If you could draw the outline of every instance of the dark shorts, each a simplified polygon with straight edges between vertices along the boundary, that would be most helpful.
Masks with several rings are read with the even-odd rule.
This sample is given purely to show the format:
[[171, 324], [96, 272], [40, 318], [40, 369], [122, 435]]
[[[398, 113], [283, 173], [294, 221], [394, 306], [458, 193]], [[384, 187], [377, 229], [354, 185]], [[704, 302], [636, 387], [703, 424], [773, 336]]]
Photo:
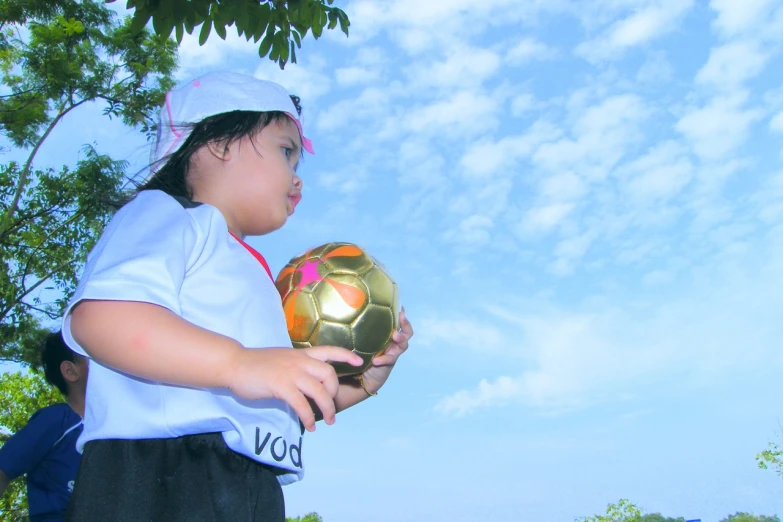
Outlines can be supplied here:
[[277, 480], [277, 470], [229, 450], [218, 432], [167, 439], [125, 440], [98, 440], [88, 442], [85, 446], [66, 520], [76, 522], [177, 522], [218, 522], [222, 521], [285, 522], [285, 510], [282, 490]]

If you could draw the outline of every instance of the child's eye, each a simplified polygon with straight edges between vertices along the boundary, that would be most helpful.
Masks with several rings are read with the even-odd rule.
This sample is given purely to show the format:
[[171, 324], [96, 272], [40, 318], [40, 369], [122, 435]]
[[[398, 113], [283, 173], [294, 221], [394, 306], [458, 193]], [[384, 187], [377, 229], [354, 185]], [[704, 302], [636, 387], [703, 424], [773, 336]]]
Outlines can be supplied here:
[[282, 147], [282, 149], [284, 153], [286, 159], [290, 159], [292, 152], [293, 154], [293, 149], [292, 149], [288, 147]]

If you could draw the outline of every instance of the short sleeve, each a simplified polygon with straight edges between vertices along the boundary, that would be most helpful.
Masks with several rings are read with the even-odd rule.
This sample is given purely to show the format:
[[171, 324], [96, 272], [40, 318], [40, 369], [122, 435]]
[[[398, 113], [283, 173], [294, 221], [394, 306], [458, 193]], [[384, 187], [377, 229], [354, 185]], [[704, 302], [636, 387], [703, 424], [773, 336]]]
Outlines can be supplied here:
[[36, 467], [60, 438], [63, 434], [63, 424], [66, 419], [68, 404], [59, 404], [39, 410], [32, 416], [25, 427], [9, 438], [0, 450], [0, 468], [11, 479], [28, 473]]
[[144, 302], [162, 306], [180, 315], [179, 293], [188, 267], [192, 262], [201, 235], [197, 224], [179, 201], [160, 191], [142, 191], [137, 197], [119, 210], [106, 228], [102, 236], [88, 257], [84, 271], [74, 294], [66, 309], [63, 321], [63, 335], [67, 344], [76, 351], [86, 355], [82, 348], [75, 342], [70, 333], [71, 309], [82, 300], [108, 300]]

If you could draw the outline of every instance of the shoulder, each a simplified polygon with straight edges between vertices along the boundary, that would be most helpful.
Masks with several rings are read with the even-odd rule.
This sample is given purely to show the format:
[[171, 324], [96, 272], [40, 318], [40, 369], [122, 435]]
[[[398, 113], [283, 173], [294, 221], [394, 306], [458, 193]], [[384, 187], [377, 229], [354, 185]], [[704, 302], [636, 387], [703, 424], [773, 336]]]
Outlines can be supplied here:
[[127, 213], [131, 219], [138, 219], [154, 225], [172, 221], [187, 222], [194, 226], [201, 228], [207, 226], [214, 221], [225, 223], [222, 215], [217, 208], [207, 204], [190, 200], [183, 197], [172, 196], [159, 190], [144, 190], [139, 193], [117, 213]]
[[159, 190], [143, 190], [121, 208], [118, 214], [123, 213], [140, 213], [153, 216], [162, 213], [175, 212], [184, 213], [187, 208], [192, 208], [192, 203], [186, 199], [172, 196]]
[[73, 424], [78, 423], [81, 419], [67, 403], [58, 403], [42, 408], [34, 413], [29, 422], [34, 422], [44, 424], [48, 424], [52, 426], [59, 425], [67, 427]]
[[182, 203], [188, 200], [173, 197], [159, 190], [144, 190], [119, 209], [103, 232], [101, 239], [94, 250], [101, 253], [106, 249], [117, 249], [124, 250], [130, 245], [142, 243], [159, 242], [173, 246], [183, 240], [187, 243], [198, 236], [202, 226], [201, 221], [192, 214], [193, 207]]

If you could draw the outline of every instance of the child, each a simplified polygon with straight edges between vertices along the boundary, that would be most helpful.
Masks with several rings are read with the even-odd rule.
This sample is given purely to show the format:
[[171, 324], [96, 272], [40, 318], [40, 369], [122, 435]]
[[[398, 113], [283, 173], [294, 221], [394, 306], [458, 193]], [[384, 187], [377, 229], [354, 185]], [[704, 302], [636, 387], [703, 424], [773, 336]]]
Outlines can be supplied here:
[[88, 366], [86, 358], [72, 352], [64, 343], [60, 331], [47, 334], [43, 344], [41, 358], [46, 380], [55, 387], [65, 396], [67, 403], [58, 403], [41, 409], [32, 416], [26, 426], [10, 438], [0, 449], [0, 496], [4, 493], [10, 481], [19, 476], [27, 473], [28, 512], [32, 522], [50, 522], [63, 521], [79, 466], [80, 456], [76, 448], [76, 442], [82, 431]]
[[85, 423], [82, 464], [68, 517], [79, 522], [114, 520], [191, 521], [284, 521], [284, 501], [280, 486], [303, 478], [303, 431], [314, 431], [318, 417], [332, 425], [336, 412], [356, 404], [381, 388], [414, 331], [402, 312], [401, 325], [386, 353], [356, 382], [340, 382], [328, 361], [360, 365], [360, 357], [337, 346], [292, 350], [280, 300], [264, 258], [243, 241], [245, 236], [264, 235], [282, 227], [301, 199], [302, 181], [296, 171], [303, 150], [313, 151], [301, 128], [299, 100], [275, 84], [235, 73], [207, 74], [167, 94], [151, 156], [151, 178], [141, 187], [138, 195], [115, 215], [92, 252], [63, 322], [66, 341], [93, 359]]

